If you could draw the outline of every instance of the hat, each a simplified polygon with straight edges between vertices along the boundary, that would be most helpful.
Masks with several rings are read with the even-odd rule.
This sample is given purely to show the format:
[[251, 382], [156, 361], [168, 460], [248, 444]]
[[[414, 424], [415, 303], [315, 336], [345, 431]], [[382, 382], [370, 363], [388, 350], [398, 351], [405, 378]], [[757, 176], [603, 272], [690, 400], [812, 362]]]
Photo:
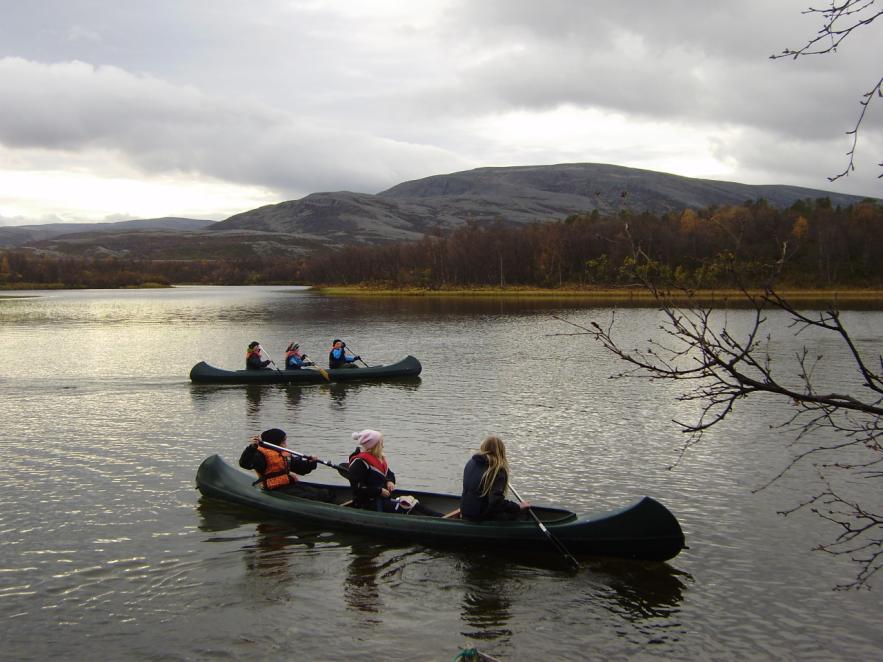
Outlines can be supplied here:
[[287, 349], [287, 351], [294, 351], [298, 349], [299, 348], [299, 344], [295, 342], [291, 342], [293, 343], [290, 343]]
[[365, 450], [370, 450], [380, 442], [381, 442], [383, 438], [382, 433], [375, 430], [367, 429], [352, 433], [352, 438]]
[[345, 343], [340, 339], [334, 339], [332, 345], [336, 345], [338, 343], [345, 347]]
[[251, 349], [259, 345], [260, 343], [257, 341], [251, 341], [253, 342], [249, 343], [248, 348]]
[[287, 435], [284, 430], [274, 428], [263, 431], [260, 436], [262, 441], [274, 444], [281, 444], [287, 439]]

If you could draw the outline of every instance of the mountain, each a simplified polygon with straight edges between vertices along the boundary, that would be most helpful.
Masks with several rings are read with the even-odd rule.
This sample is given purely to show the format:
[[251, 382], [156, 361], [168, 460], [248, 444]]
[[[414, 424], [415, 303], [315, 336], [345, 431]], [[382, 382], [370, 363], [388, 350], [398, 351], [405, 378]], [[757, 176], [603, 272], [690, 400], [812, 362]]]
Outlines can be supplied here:
[[400, 184], [375, 195], [345, 192], [311, 194], [301, 199], [267, 206], [235, 215], [211, 227], [211, 231], [246, 230], [297, 234], [318, 242], [337, 243], [375, 243], [418, 238], [433, 228], [451, 228], [468, 221], [485, 222], [499, 219], [510, 224], [563, 219], [574, 213], [616, 213], [624, 209], [637, 212], [646, 211], [657, 214], [691, 208], [740, 204], [748, 200], [765, 199], [773, 206], [786, 207], [801, 199], [827, 197], [836, 205], [847, 205], [862, 201], [862, 197], [784, 185], [753, 185], [692, 178], [646, 170], [601, 164], [561, 164], [548, 166], [485, 168], [429, 177]]
[[57, 254], [130, 256], [151, 259], [185, 259], [239, 258], [257, 255], [301, 256], [328, 246], [355, 243], [373, 244], [419, 239], [429, 232], [449, 229], [470, 221], [482, 223], [497, 220], [513, 224], [560, 220], [575, 213], [615, 214], [623, 210], [654, 213], [739, 204], [764, 197], [772, 206], [787, 207], [802, 199], [829, 198], [834, 205], [847, 206], [865, 198], [814, 189], [777, 185], [752, 185], [694, 178], [605, 164], [564, 164], [545, 166], [483, 168], [407, 181], [375, 195], [350, 192], [318, 193], [236, 214], [221, 222], [173, 218], [95, 224], [61, 224], [0, 227], [0, 246], [24, 246]]
[[217, 221], [170, 217], [163, 218], [97, 223], [53, 223], [49, 224], [0, 227], [0, 247], [9, 247], [20, 246], [57, 237], [82, 233], [112, 233], [140, 231], [156, 231], [161, 230], [177, 232], [204, 230]]

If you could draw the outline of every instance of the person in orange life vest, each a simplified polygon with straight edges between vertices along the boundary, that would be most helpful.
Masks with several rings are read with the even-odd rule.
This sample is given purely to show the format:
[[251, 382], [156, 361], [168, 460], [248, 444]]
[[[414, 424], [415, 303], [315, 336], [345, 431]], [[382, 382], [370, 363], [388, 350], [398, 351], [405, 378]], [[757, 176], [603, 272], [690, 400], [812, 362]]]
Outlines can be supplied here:
[[253, 341], [248, 346], [246, 354], [246, 369], [253, 370], [265, 369], [272, 363], [272, 360], [264, 360], [263, 357], [262, 347], [258, 341]]
[[473, 455], [464, 468], [463, 481], [463, 490], [461, 500], [461, 517], [472, 521], [495, 520], [514, 520], [524, 518], [527, 514], [528, 502], [516, 503], [505, 498], [508, 485], [509, 466], [506, 456], [505, 446], [498, 436], [488, 436], [483, 441], [477, 454]]
[[287, 435], [283, 430], [274, 428], [265, 431], [253, 438], [240, 457], [239, 464], [242, 468], [253, 470], [260, 476], [254, 484], [260, 484], [264, 489], [283, 492], [291, 495], [314, 500], [329, 501], [333, 500], [333, 495], [329, 490], [301, 484], [295, 474], [306, 475], [317, 467], [317, 460], [316, 456], [302, 457], [293, 456], [289, 453], [264, 446], [261, 442], [267, 442], [284, 448], [287, 443]]
[[416, 514], [439, 517], [443, 514], [430, 509], [417, 502], [412, 504], [401, 501], [391, 495], [396, 490], [395, 475], [389, 467], [383, 451], [383, 435], [377, 431], [368, 429], [352, 433], [352, 437], [359, 445], [349, 457], [349, 478], [353, 493], [353, 507], [392, 513]]
[[305, 366], [311, 366], [315, 365], [314, 362], [308, 360], [308, 356], [300, 351], [298, 343], [292, 342], [287, 346], [285, 357], [285, 370], [292, 370], [299, 369]]
[[345, 343], [339, 339], [335, 339], [332, 344], [332, 348], [329, 353], [329, 368], [333, 369], [346, 368], [357, 368], [354, 362], [360, 360], [360, 356], [354, 356], [351, 354], [347, 354]]

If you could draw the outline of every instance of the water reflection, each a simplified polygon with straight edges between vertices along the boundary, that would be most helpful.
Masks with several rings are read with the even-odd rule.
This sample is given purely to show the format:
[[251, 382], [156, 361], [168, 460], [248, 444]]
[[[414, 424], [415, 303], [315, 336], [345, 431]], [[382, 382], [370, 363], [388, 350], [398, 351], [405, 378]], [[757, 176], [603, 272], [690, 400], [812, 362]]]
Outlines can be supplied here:
[[348, 566], [343, 590], [346, 604], [355, 611], [368, 614], [376, 614], [382, 609], [381, 596], [377, 581], [380, 572], [383, 566], [380, 556], [384, 549], [381, 545], [362, 542], [352, 542], [351, 547], [352, 558]]
[[250, 384], [245, 386], [246, 392], [246, 415], [251, 419], [255, 418], [260, 412], [264, 397], [271, 391], [277, 390], [277, 387], [263, 384]]
[[680, 611], [688, 581], [692, 584], [692, 577], [687, 573], [675, 569], [665, 563], [647, 563], [628, 561], [606, 560], [594, 562], [591, 569], [592, 580], [609, 589], [609, 609], [631, 622], [670, 617]]
[[492, 558], [485, 558], [480, 564], [470, 560], [462, 564], [464, 589], [461, 613], [461, 619], [471, 630], [461, 631], [461, 635], [480, 640], [505, 640], [512, 636], [512, 632], [508, 625], [511, 618], [512, 592], [517, 587], [515, 578], [509, 566], [504, 563], [498, 563]]

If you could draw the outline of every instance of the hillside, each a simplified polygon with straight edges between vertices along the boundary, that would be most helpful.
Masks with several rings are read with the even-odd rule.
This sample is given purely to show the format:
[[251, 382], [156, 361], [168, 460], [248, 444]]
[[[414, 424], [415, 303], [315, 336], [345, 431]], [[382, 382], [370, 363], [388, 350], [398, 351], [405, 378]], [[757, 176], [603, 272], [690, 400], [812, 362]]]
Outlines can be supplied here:
[[47, 224], [0, 227], [0, 247], [10, 247], [19, 246], [63, 236], [84, 233], [126, 233], [136, 231], [196, 231], [206, 229], [216, 221], [173, 217], [163, 218], [131, 220], [127, 221], [99, 223], [53, 223]]
[[418, 239], [437, 230], [448, 231], [471, 221], [482, 223], [497, 220], [512, 225], [563, 219], [570, 215], [598, 211], [604, 216], [624, 210], [657, 214], [689, 208], [734, 205], [764, 197], [774, 207], [785, 208], [802, 199], [829, 198], [834, 206], [848, 206], [863, 200], [859, 197], [791, 186], [769, 185], [760, 186], [700, 179], [604, 164], [562, 164], [547, 166], [482, 168], [404, 182], [378, 194], [346, 192], [318, 193], [236, 214], [221, 222], [178, 218], [149, 219], [114, 223], [62, 224], [0, 227], [0, 247], [28, 247], [54, 254], [158, 259], [243, 258], [258, 256], [301, 256], [325, 247], [352, 244], [377, 244]]
[[603, 214], [615, 213], [623, 209], [659, 214], [691, 208], [738, 204], [763, 197], [774, 207], [788, 207], [799, 199], [829, 197], [834, 205], [846, 206], [860, 201], [861, 197], [790, 186], [768, 185], [761, 186], [691, 178], [645, 170], [600, 164], [561, 164], [563, 165], [486, 168], [429, 177], [400, 184], [375, 195], [346, 192], [312, 194], [301, 199], [263, 207], [235, 215], [213, 226], [212, 231], [235, 229], [293, 233], [334, 243], [377, 243], [418, 238], [434, 227], [450, 229], [471, 220], [481, 222], [499, 219], [513, 224], [562, 219], [574, 213], [587, 213], [596, 209]]

